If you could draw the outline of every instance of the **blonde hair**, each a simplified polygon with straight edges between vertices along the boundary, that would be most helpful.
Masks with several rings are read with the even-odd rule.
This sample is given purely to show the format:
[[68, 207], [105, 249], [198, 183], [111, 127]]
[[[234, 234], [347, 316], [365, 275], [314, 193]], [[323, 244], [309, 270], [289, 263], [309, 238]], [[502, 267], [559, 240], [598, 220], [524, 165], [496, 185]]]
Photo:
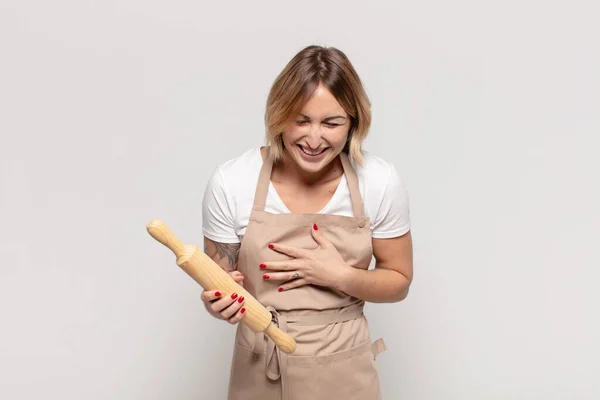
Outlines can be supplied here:
[[296, 116], [320, 84], [326, 87], [333, 95], [350, 117], [351, 124], [346, 145], [344, 151], [361, 166], [363, 160], [362, 143], [366, 137], [371, 123], [371, 104], [359, 77], [346, 55], [341, 51], [332, 47], [324, 47], [312, 45], [305, 48], [293, 57], [275, 80], [268, 95], [265, 114], [266, 140], [271, 149], [271, 154], [275, 161], [281, 160], [283, 155], [282, 133], [291, 118]]

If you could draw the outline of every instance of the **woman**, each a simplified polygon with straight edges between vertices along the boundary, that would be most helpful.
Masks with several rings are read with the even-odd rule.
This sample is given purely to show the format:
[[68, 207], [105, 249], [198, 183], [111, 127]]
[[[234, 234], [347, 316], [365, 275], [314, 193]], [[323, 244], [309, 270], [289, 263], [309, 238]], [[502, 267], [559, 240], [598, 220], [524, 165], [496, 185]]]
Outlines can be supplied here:
[[[290, 355], [280, 352], [264, 334], [256, 334], [240, 322], [244, 317], [244, 298], [217, 290], [204, 291], [201, 297], [210, 314], [237, 326], [229, 389], [229, 399], [354, 399], [367, 400], [380, 398], [375, 356], [385, 349], [382, 340], [371, 342], [368, 323], [363, 313], [364, 302], [397, 302], [406, 298], [412, 277], [412, 250], [407, 193], [392, 164], [365, 153], [361, 147], [370, 125], [370, 104], [358, 75], [345, 55], [337, 49], [309, 46], [295, 56], [276, 79], [268, 97], [266, 110], [267, 146], [250, 150], [218, 167], [208, 184], [203, 201], [203, 228], [206, 252], [264, 305], [270, 310], [276, 323], [297, 341], [297, 350]], [[373, 256], [376, 260], [375, 269], [368, 269]]]

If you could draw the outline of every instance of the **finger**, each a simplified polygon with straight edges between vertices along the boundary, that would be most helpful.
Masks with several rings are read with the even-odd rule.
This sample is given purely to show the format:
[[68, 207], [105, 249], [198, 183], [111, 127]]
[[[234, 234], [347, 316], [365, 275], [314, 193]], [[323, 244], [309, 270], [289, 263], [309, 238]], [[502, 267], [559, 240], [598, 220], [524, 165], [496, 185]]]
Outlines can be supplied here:
[[234, 281], [243, 287], [244, 276], [241, 272], [237, 271], [233, 271], [235, 272], [230, 272], [230, 276], [234, 279]]
[[203, 302], [207, 303], [211, 301], [214, 301], [220, 298], [221, 298], [222, 294], [220, 291], [216, 290], [212, 290], [210, 291], [203, 291], [201, 294], [201, 298]]
[[212, 312], [217, 313], [219, 313], [226, 308], [232, 304], [236, 301], [237, 301], [238, 297], [237, 293], [233, 293], [232, 295], [226, 296], [223, 297], [218, 300], [212, 302], [209, 306]]
[[240, 296], [229, 306], [225, 309], [221, 311], [221, 315], [223, 319], [229, 320], [232, 317], [241, 309], [245, 299], [244, 298], [243, 296]]
[[281, 292], [289, 290], [303, 286], [307, 285], [310, 283], [308, 281], [302, 278], [298, 279], [296, 279], [288, 282], [280, 286], [278, 290]]
[[275, 243], [271, 243], [270, 245], [269, 243], [269, 248], [273, 250], [287, 255], [294, 258], [301, 258], [305, 256], [305, 251], [299, 248], [294, 247], [290, 246], [287, 246]]
[[270, 272], [263, 275], [263, 279], [265, 280], [280, 281], [287, 281], [300, 278], [300, 272], [298, 271], [292, 271], [288, 272]]
[[229, 272], [229, 274], [232, 278], [236, 280], [239, 279], [243, 279], [244, 277], [244, 275], [239, 271], [233, 271]]
[[238, 323], [243, 319], [246, 314], [246, 310], [243, 306], [239, 311], [230, 318], [229, 318], [228, 322], [232, 324], [234, 324]]
[[259, 265], [261, 269], [276, 271], [288, 271], [301, 269], [303, 264], [303, 260], [294, 259], [290, 260], [280, 261], [269, 262], [265, 262]]
[[319, 230], [317, 224], [313, 224], [311, 231], [313, 239], [315, 240], [320, 247], [324, 248], [330, 245], [331, 243], [325, 236], [322, 231]]

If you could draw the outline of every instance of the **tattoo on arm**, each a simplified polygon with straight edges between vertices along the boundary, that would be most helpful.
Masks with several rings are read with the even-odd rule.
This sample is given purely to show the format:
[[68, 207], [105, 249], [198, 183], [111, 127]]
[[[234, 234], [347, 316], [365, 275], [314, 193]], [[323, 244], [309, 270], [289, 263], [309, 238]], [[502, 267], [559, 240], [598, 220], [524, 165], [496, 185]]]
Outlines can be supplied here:
[[240, 247], [240, 243], [224, 243], [214, 242], [220, 259], [227, 257], [228, 263], [232, 270], [235, 269], [238, 261], [239, 251]]

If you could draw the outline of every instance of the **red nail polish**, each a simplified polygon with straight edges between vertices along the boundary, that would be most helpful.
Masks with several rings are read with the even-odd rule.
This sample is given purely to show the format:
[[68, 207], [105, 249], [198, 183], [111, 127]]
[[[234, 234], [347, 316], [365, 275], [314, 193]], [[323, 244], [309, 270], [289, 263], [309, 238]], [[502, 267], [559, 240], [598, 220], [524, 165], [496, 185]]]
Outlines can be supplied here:
[[278, 292], [282, 292], [283, 290], [284, 289], [280, 287], [278, 290], [280, 291]]
[[260, 266], [260, 268], [264, 268], [262, 269], [266, 268], [266, 265], [263, 263], [261, 263]]
[[245, 314], [246, 309], [245, 308], [241, 308], [240, 312], [243, 314], [244, 312]]
[[318, 230], [318, 228], [316, 224], [314, 224], [313, 227], [314, 230]]
[[218, 290], [216, 293], [215, 291], [215, 296], [218, 297], [222, 296], [221, 295], [221, 294]]
[[239, 303], [242, 303], [244, 301], [244, 297], [242, 296], [240, 296], [238, 300]]
[[273, 244], [269, 244], [268, 248], [269, 247], [271, 249], [275, 248], [274, 247], [274, 245]]
[[236, 299], [238, 295], [235, 293], [234, 292], [231, 296], [232, 299]]
[[269, 279], [269, 276], [265, 274], [264, 276], [263, 274], [263, 279]]

